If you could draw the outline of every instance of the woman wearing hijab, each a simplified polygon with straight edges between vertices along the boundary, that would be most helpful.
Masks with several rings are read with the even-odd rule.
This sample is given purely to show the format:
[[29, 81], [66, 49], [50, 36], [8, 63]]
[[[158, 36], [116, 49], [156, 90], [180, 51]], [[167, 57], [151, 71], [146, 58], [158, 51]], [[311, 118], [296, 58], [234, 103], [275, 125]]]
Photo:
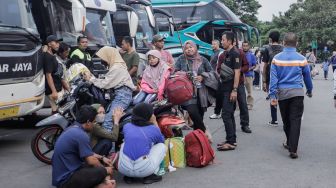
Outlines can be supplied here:
[[132, 101], [132, 92], [136, 89], [129, 74], [127, 68], [126, 64], [123, 60], [119, 53], [119, 52], [116, 48], [110, 47], [105, 46], [99, 50], [96, 54], [100, 58], [109, 65], [109, 70], [106, 74], [104, 79], [100, 79], [96, 78], [88, 72], [84, 74], [84, 79], [90, 82], [95, 86], [102, 89], [114, 89], [114, 97], [111, 103], [107, 108], [107, 112], [102, 127], [111, 133], [113, 125], [112, 120], [112, 115], [113, 111], [117, 108], [127, 109]]
[[166, 147], [164, 143], [164, 138], [159, 129], [157, 125], [156, 119], [153, 113], [153, 108], [150, 104], [144, 103], [140, 103], [133, 108], [132, 117], [131, 123], [126, 124], [123, 128], [124, 136], [124, 142], [121, 147], [120, 152], [118, 164], [118, 170], [121, 174], [125, 175], [124, 179], [126, 183], [132, 183], [135, 178], [144, 178], [143, 181], [144, 184], [149, 184], [160, 181], [161, 181], [163, 177], [155, 175], [160, 169], [160, 164], [163, 160], [165, 156], [166, 152]]
[[147, 53], [148, 65], [144, 71], [143, 76], [141, 82], [141, 91], [137, 96], [133, 104], [137, 104], [144, 101], [148, 103], [152, 102], [156, 97], [160, 101], [164, 99], [164, 91], [166, 83], [166, 81], [170, 74], [171, 69], [169, 67], [166, 62], [165, 62], [161, 59], [161, 55], [160, 51], [156, 50], [151, 50]]
[[201, 87], [205, 87], [203, 83], [203, 77], [200, 75], [205, 72], [211, 72], [212, 68], [208, 60], [200, 55], [197, 48], [196, 44], [191, 40], [185, 42], [183, 49], [184, 54], [178, 57], [177, 61], [175, 65], [175, 71], [179, 71], [190, 72], [192, 73], [196, 82], [196, 86], [197, 88], [196, 93], [196, 97], [182, 104], [182, 108], [186, 110], [189, 114], [189, 115], [193, 122], [193, 126], [195, 130], [199, 129], [206, 133], [210, 142], [210, 135], [205, 126], [203, 120], [204, 114], [206, 110], [206, 107], [201, 105], [199, 95], [199, 91]]

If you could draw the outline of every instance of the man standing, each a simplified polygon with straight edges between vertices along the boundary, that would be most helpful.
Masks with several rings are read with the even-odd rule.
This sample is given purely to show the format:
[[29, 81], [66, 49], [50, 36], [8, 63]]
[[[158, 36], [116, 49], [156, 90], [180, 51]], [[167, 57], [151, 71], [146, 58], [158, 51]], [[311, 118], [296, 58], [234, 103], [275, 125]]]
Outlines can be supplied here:
[[87, 36], [80, 36], [77, 38], [77, 42], [78, 46], [71, 54], [69, 63], [67, 67], [70, 67], [72, 64], [77, 63], [81, 63], [87, 67], [90, 71], [91, 72], [93, 72], [93, 64], [91, 56], [87, 51], [88, 47], [88, 40]]
[[175, 62], [172, 56], [168, 51], [164, 50], [164, 38], [159, 34], [155, 35], [153, 37], [152, 43], [155, 49], [161, 52], [161, 59], [165, 61], [168, 65], [170, 68], [174, 67]]
[[308, 97], [312, 97], [312, 91], [313, 87], [308, 63], [305, 57], [296, 52], [297, 38], [294, 33], [287, 33], [284, 38], [284, 50], [273, 58], [271, 67], [270, 88], [269, 94], [271, 99], [271, 105], [275, 106], [279, 103], [282, 120], [284, 124], [284, 131], [286, 135], [286, 141], [283, 145], [290, 153], [290, 157], [294, 159], [298, 157], [297, 151], [300, 133], [301, 122], [304, 108], [304, 96], [303, 81], [305, 84], [307, 89], [306, 93]]
[[251, 110], [252, 110], [254, 102], [254, 100], [252, 94], [253, 83], [254, 73], [254, 69], [256, 66], [256, 58], [252, 52], [250, 51], [250, 47], [248, 42], [246, 41], [244, 41], [243, 45], [243, 49], [247, 60], [249, 64], [249, 67], [248, 72], [245, 73], [245, 86], [248, 94], [247, 97], [247, 101], [248, 109]]
[[310, 71], [312, 71], [315, 66], [316, 60], [317, 60], [315, 55], [312, 49], [309, 49], [306, 54], [306, 57], [308, 62], [310, 66]]
[[[269, 35], [269, 41], [270, 45], [266, 48], [263, 57], [264, 66], [263, 69], [263, 90], [268, 93], [269, 88], [270, 76], [270, 69], [272, 61], [274, 56], [279, 53], [283, 51], [283, 46], [279, 44], [280, 38], [280, 32], [278, 31], [272, 31]], [[277, 110], [276, 106], [272, 105], [270, 105], [271, 113], [271, 120], [268, 124], [271, 126], [278, 126], [277, 115]]]
[[213, 50], [213, 55], [211, 56], [210, 63], [214, 71], [215, 70], [216, 70], [218, 58], [220, 51], [221, 53], [220, 47], [220, 43], [219, 41], [215, 39], [215, 40], [212, 41], [212, 45], [211, 46]]
[[[90, 140], [87, 133], [92, 131], [94, 123], [97, 113], [96, 109], [91, 106], [83, 105], [80, 109], [77, 115], [74, 125], [65, 130], [56, 141], [54, 153], [52, 159], [52, 184], [59, 188], [75, 188], [79, 187], [84, 188], [89, 188], [97, 186], [100, 187], [113, 188], [116, 186], [114, 180], [111, 180], [112, 170], [111, 160], [94, 153], [90, 146]], [[109, 166], [104, 168], [103, 164]]]
[[48, 97], [52, 111], [52, 114], [57, 113], [57, 108], [56, 101], [63, 96], [64, 92], [62, 87], [67, 88], [67, 84], [65, 80], [63, 78], [62, 80], [63, 74], [63, 66], [60, 64], [58, 62], [55, 55], [59, 48], [59, 41], [62, 41], [62, 39], [58, 39], [55, 35], [49, 35], [46, 40], [48, 48], [46, 52], [43, 52], [42, 57], [42, 61], [44, 65], [44, 71], [46, 76], [45, 95], [48, 96]]
[[336, 68], [336, 51], [333, 51], [332, 57], [330, 59], [332, 67], [333, 73], [335, 72]]
[[218, 64], [217, 68], [219, 68], [221, 72], [221, 76], [222, 82], [220, 86], [222, 89], [224, 95], [223, 99], [223, 103], [222, 116], [225, 127], [226, 135], [226, 142], [219, 144], [217, 150], [222, 151], [234, 150], [237, 146], [236, 139], [236, 125], [234, 116], [234, 112], [236, 107], [237, 94], [239, 82], [240, 75], [241, 61], [238, 53], [235, 49], [233, 45], [234, 39], [234, 32], [225, 32], [222, 37], [222, 44], [224, 48], [225, 52], [220, 55], [218, 60]]
[[122, 45], [121, 46], [122, 48], [121, 55], [123, 59], [127, 65], [128, 71], [131, 76], [132, 79], [134, 84], [137, 85], [137, 72], [139, 64], [140, 58], [137, 52], [134, 50], [133, 45], [133, 40], [131, 37], [127, 36], [125, 36], [122, 41]]

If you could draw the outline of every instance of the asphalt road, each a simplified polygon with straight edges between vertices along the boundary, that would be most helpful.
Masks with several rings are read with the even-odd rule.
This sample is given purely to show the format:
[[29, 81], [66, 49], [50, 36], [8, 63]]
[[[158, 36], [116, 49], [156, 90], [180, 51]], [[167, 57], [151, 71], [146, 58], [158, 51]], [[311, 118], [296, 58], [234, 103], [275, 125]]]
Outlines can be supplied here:
[[[119, 187], [178, 188], [183, 187], [206, 188], [220, 188], [224, 187], [235, 188], [266, 188], [270, 187], [281, 188], [329, 188], [336, 187], [336, 110], [333, 106], [332, 93], [332, 80], [325, 81], [319, 76], [314, 82], [314, 97], [311, 99], [305, 98], [305, 109], [298, 154], [299, 158], [295, 160], [290, 159], [287, 152], [283, 149], [282, 144], [284, 140], [280, 117], [280, 127], [270, 127], [266, 124], [270, 119], [269, 104], [265, 99], [265, 94], [259, 91], [254, 92], [256, 102], [255, 107], [250, 113], [250, 122], [253, 133], [249, 134], [242, 133], [240, 129], [237, 129], [238, 147], [235, 151], [223, 152], [216, 152], [215, 164], [200, 169], [192, 168], [179, 169], [175, 172], [166, 174], [162, 182], [146, 186], [142, 184], [126, 185], [122, 180], [122, 175], [115, 175]], [[51, 187], [51, 167], [44, 164], [35, 159], [30, 149], [30, 139], [36, 131], [31, 124], [35, 122], [29, 121], [20, 121], [2, 122], [0, 132], [0, 187], [7, 188], [27, 187], [42, 188]], [[208, 116], [212, 114], [213, 110], [211, 107], [205, 117], [206, 122], [214, 136], [214, 144], [224, 141], [225, 132], [222, 120], [209, 120]], [[237, 119], [239, 123], [239, 112], [236, 112]]]

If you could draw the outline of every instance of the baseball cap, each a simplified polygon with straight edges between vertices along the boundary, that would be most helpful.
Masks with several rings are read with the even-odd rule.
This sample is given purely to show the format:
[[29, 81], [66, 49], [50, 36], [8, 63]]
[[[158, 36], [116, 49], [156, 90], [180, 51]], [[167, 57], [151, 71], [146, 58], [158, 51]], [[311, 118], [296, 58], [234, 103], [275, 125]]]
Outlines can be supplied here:
[[158, 42], [165, 39], [166, 38], [162, 36], [159, 34], [155, 35], [153, 37], [152, 43], [153, 41], [153, 43]]
[[53, 41], [58, 42], [59, 42], [64, 40], [61, 38], [57, 38], [57, 36], [53, 35], [49, 35], [46, 40], [46, 43], [49, 43]]

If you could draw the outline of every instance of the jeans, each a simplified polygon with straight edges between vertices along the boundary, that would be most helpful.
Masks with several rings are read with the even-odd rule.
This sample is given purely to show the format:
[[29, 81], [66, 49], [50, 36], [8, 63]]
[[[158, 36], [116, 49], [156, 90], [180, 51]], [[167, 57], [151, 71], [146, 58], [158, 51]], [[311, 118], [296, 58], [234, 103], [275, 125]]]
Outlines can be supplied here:
[[256, 71], [254, 71], [254, 73], [255, 77], [254, 75], [253, 85], [255, 86], [259, 86], [260, 84], [260, 73]]
[[69, 179], [60, 186], [57, 188], [72, 188], [76, 187], [81, 188], [91, 188], [96, 186], [104, 182], [107, 175], [107, 170], [103, 167], [94, 167], [86, 165], [85, 165], [73, 173]]
[[270, 105], [271, 113], [271, 120], [272, 122], [276, 122], [277, 120], [277, 107], [272, 105]]
[[247, 95], [247, 105], [251, 107], [253, 107], [254, 101], [254, 99], [252, 95], [253, 87], [253, 77], [245, 77], [245, 86], [248, 94]]
[[149, 94], [143, 91], [141, 91], [134, 97], [133, 101], [133, 105], [134, 105], [138, 104], [142, 102], [149, 103], [153, 102], [157, 97], [157, 94], [153, 93], [154, 94]]
[[105, 129], [110, 132], [112, 131], [113, 124], [112, 119], [112, 115], [115, 108], [120, 107], [126, 110], [128, 108], [132, 101], [132, 90], [129, 88], [125, 86], [122, 86], [122, 87], [115, 90], [115, 96], [111, 103], [108, 107], [106, 111], [107, 112], [105, 116], [104, 122], [102, 126]]
[[136, 160], [132, 160], [127, 156], [123, 153], [123, 151], [124, 143], [121, 147], [119, 156], [118, 167], [118, 171], [122, 174], [126, 176], [131, 177], [142, 178], [158, 172], [160, 168], [160, 165], [164, 158], [165, 157], [167, 148], [166, 148], [165, 144], [161, 143], [152, 146], [150, 153], [146, 156], [141, 157]]
[[295, 97], [288, 99], [280, 101], [279, 100], [279, 104], [282, 120], [284, 124], [284, 131], [286, 135], [287, 140], [287, 144], [289, 147], [289, 151], [295, 153], [297, 152], [298, 145], [300, 134], [301, 122], [304, 109], [304, 97], [302, 96], [298, 96], [300, 97]]
[[249, 113], [247, 103], [245, 87], [243, 84], [241, 84], [238, 86], [237, 95], [237, 101], [239, 106], [240, 114], [240, 121], [241, 127], [248, 126], [249, 126]]
[[112, 147], [112, 141], [108, 139], [100, 139], [97, 144], [93, 147], [93, 152], [97, 154], [107, 156]]
[[328, 70], [326, 71], [324, 71], [324, 78], [327, 79], [328, 77]]
[[229, 144], [233, 144], [236, 143], [236, 126], [234, 114], [236, 107], [236, 102], [231, 102], [230, 99], [230, 92], [224, 92], [223, 102], [222, 117], [224, 123], [226, 134], [226, 140]]

